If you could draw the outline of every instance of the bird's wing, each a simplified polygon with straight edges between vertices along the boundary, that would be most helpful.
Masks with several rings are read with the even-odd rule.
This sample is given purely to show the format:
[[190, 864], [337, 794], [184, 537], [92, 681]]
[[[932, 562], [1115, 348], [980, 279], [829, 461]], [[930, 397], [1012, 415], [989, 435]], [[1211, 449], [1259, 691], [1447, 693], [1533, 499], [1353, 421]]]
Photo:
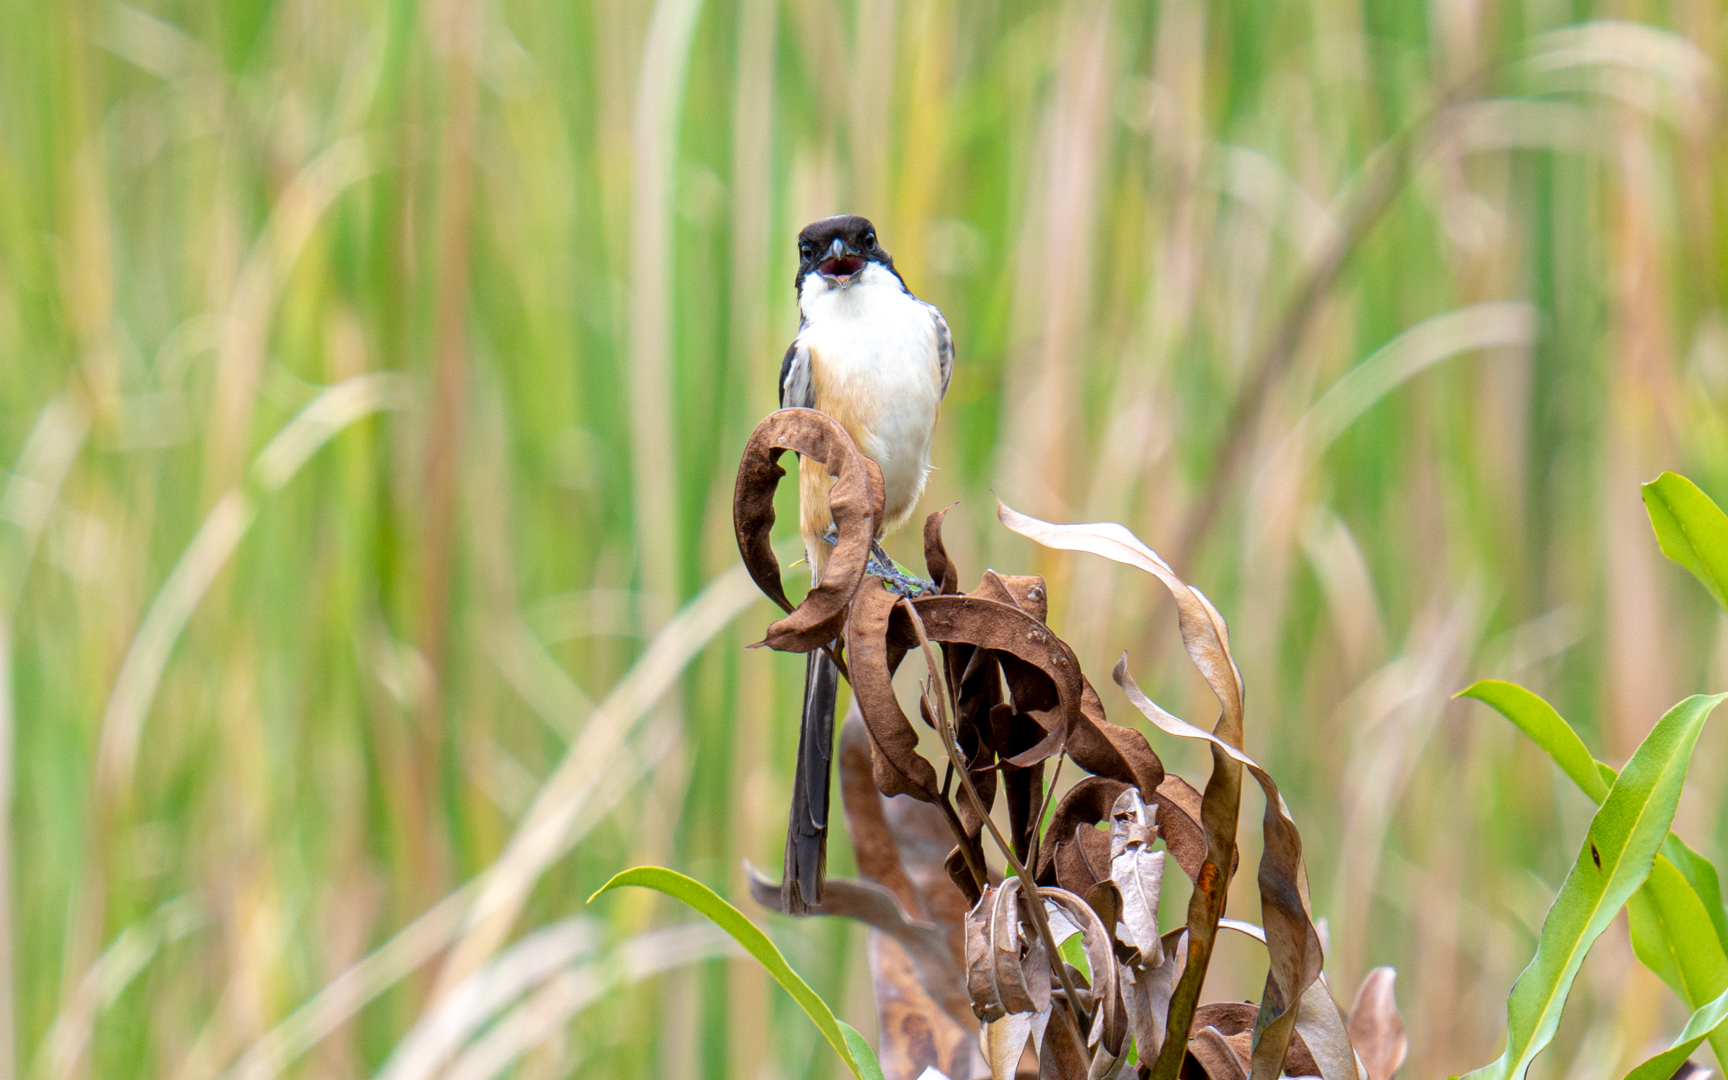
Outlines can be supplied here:
[[800, 339], [795, 339], [786, 352], [781, 365], [779, 387], [779, 403], [781, 408], [813, 408], [815, 404], [814, 391], [812, 382], [809, 350]]
[[918, 301], [929, 311], [934, 323], [937, 340], [937, 352], [941, 381], [941, 393], [944, 398], [951, 380], [954, 357], [954, 347], [950, 329], [939, 309], [925, 301]]

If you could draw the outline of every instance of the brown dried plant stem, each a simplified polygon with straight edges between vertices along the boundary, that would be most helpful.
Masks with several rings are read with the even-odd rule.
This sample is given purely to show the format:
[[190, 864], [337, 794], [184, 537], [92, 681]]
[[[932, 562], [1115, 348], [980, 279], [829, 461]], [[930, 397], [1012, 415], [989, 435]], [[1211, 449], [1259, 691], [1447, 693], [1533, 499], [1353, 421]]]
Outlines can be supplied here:
[[[927, 709], [936, 719], [945, 749], [975, 809], [1020, 881], [1025, 907], [1038, 932], [1046, 951], [1052, 971], [1057, 975], [1070, 1008], [1067, 1020], [1076, 1046], [1083, 1047], [1087, 1044], [1082, 1032], [1089, 1020], [1067, 968], [1057, 948], [1044, 911], [1037, 885], [1025, 864], [1018, 859], [1011, 844], [1002, 835], [977, 792], [951, 724], [944, 694], [939, 694], [933, 708], [929, 707], [929, 687], [943, 688], [939, 668], [921, 618], [910, 600], [903, 599], [929, 670], [930, 682], [922, 691]], [[960, 837], [962, 851], [968, 847], [962, 830]], [[946, 695], [952, 695], [952, 687], [946, 687]]]
[[1066, 750], [1058, 755], [1042, 802], [1035, 817], [1031, 823], [1031, 834], [1028, 846], [1028, 856], [1026, 862], [1032, 866], [1040, 866], [1042, 831], [1043, 825], [1050, 810], [1059, 781], [1063, 765], [1067, 758]]
[[947, 792], [939, 805], [950, 828], [954, 832], [959, 850], [975, 883], [981, 891], [988, 887], [989, 883], [988, 869], [979, 861], [979, 855], [973, 851], [963, 825], [953, 805], [946, 797]]
[[952, 784], [956, 770], [951, 758], [946, 767], [938, 805], [957, 841], [957, 847], [975, 883], [981, 892], [989, 886], [988, 869], [980, 862], [966, 835], [964, 827], [951, 801]]

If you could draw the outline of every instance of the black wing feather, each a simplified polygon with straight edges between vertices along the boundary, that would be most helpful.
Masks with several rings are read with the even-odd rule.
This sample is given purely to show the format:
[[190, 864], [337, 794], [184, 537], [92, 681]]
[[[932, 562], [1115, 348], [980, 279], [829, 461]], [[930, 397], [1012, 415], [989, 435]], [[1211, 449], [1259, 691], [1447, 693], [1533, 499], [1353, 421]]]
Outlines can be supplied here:
[[798, 346], [796, 338], [786, 350], [780, 370], [777, 387], [778, 403], [780, 408], [786, 408], [786, 384], [794, 365]]

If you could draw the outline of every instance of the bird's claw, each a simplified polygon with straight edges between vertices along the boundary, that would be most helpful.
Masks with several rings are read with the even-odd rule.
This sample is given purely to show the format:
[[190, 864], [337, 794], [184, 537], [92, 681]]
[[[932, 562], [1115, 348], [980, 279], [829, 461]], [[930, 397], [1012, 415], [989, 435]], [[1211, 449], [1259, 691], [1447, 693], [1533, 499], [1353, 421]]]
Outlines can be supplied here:
[[938, 588], [933, 582], [902, 572], [877, 542], [873, 542], [866, 572], [881, 578], [885, 589], [906, 598], [912, 599], [936, 593]]
[[[916, 599], [921, 596], [935, 594], [939, 589], [933, 582], [903, 573], [877, 542], [873, 541], [866, 566], [866, 573], [878, 577], [882, 582], [885, 589], [903, 597]], [[819, 539], [832, 547], [839, 539], [837, 528], [831, 524]]]

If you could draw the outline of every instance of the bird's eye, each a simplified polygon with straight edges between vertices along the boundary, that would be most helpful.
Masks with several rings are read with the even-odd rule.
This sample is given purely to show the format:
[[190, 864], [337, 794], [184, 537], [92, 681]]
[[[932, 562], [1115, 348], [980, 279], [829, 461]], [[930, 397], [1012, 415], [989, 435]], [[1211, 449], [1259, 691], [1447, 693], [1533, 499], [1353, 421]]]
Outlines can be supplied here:
[[867, 232], [862, 239], [863, 246], [867, 249], [874, 248], [876, 244], [876, 234], [873, 232]]
[[812, 247], [808, 244], [800, 244], [799, 251], [802, 258], [807, 259], [811, 256]]

